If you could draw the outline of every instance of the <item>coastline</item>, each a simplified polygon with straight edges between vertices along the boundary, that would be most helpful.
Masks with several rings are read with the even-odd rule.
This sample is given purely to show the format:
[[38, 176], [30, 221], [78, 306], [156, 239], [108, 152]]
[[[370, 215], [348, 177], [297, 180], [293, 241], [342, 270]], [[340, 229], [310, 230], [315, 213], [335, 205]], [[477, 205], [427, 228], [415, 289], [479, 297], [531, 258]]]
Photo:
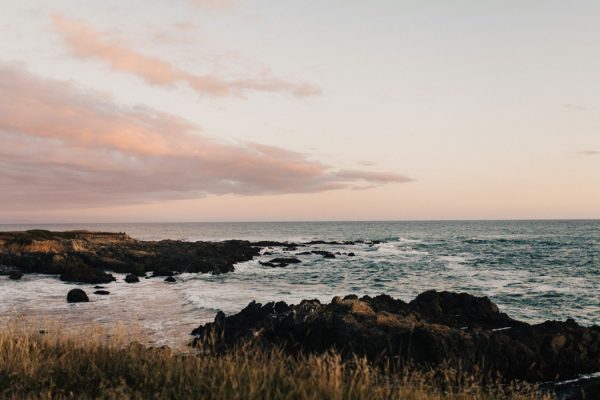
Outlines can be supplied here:
[[[318, 265], [355, 262], [354, 249], [361, 248], [368, 252], [393, 251], [396, 245], [385, 240], [312, 240], [298, 243], [270, 241], [185, 242], [169, 240], [154, 242], [142, 242], [119, 233], [65, 232], [61, 233], [37, 231], [26, 233], [2, 233], [1, 257], [5, 275], [16, 267], [26, 275], [12, 287], [15, 295], [29, 283], [63, 288], [60, 309], [55, 315], [47, 310], [37, 313], [27, 306], [16, 312], [36, 317], [68, 316], [66, 323], [73, 330], [99, 323], [113, 323], [116, 314], [132, 328], [150, 337], [149, 346], [168, 346], [176, 350], [186, 351], [192, 329], [204, 324], [204, 330], [211, 329], [220, 317], [210, 323], [218, 309], [200, 312], [194, 305], [173, 294], [186, 288], [186, 282], [192, 282], [198, 277], [210, 278], [209, 284], [225, 288], [229, 279], [243, 276], [250, 262], [263, 277], [297, 271], [311, 260]], [[593, 355], [598, 346], [597, 327], [585, 328], [568, 321], [540, 327], [534, 341], [529, 343], [530, 348], [538, 348], [538, 357], [545, 354], [544, 346], [550, 345], [551, 352], [559, 352], [571, 347], [565, 343], [577, 342], [586, 347], [587, 355], [580, 359], [586, 367], [568, 367], [574, 374], [547, 372], [534, 378], [523, 373], [513, 377], [542, 383], [551, 375], [562, 380], [576, 378], [580, 374], [597, 372], [598, 367], [588, 363], [588, 358], [600, 358]], [[353, 307], [363, 308], [359, 319], [391, 311], [365, 306], [373, 297], [360, 298], [352, 296], [331, 301], [339, 306], [337, 319], [355, 318]], [[62, 282], [56, 278], [61, 276], [60, 268], [75, 269], [97, 269], [113, 278], [105, 282], [93, 282], [83, 275], [84, 282]], [[509, 326], [524, 327], [529, 325], [509, 318], [495, 325], [478, 322], [475, 331], [490, 337], [509, 337], [511, 333], [503, 331]], [[456, 339], [470, 334], [466, 327], [449, 324], [445, 329], [456, 330], [458, 335], [442, 348], [446, 358], [466, 345], [457, 343]], [[66, 288], [80, 287], [87, 291], [92, 301], [84, 304], [65, 304]], [[443, 311], [441, 320], [432, 319], [416, 309], [410, 312], [413, 323], [420, 320], [428, 324], [448, 324], [447, 318], [457, 311]], [[216, 261], [202, 270], [195, 266], [193, 272], [187, 268], [198, 261]], [[257, 326], [247, 325], [233, 331], [263, 331], [257, 327], [264, 323], [257, 319]], [[139, 283], [126, 283], [127, 275], [138, 269]], [[106, 296], [94, 296], [93, 291], [100, 284], [111, 293]], [[54, 270], [58, 275], [39, 275], [39, 260], [44, 260], [43, 271]], [[365, 355], [365, 344], [361, 344], [350, 354]], [[444, 343], [444, 336], [434, 329], [435, 343]], [[459, 314], [472, 315], [476, 307], [463, 310]], [[402, 243], [411, 245], [419, 242], [405, 238]], [[276, 314], [267, 312], [266, 316], [273, 322]], [[352, 302], [349, 315], [346, 306], [342, 307], [348, 301]], [[175, 283], [164, 282], [165, 277], [172, 277]], [[279, 333], [274, 329], [269, 337], [276, 337]], [[244, 315], [252, 304], [237, 315]], [[585, 346], [578, 336], [587, 338]], [[545, 336], [544, 331], [549, 329], [551, 337]], [[408, 317], [404, 311], [400, 315], [401, 319]], [[113, 314], [106, 319], [103, 314], [108, 312]], [[373, 337], [368, 337], [365, 343], [373, 342]], [[175, 266], [173, 260], [185, 262]], [[168, 257], [160, 252], [167, 248]], [[236, 319], [235, 311], [227, 314]], [[308, 302], [297, 302], [295, 308]], [[406, 326], [407, 322], [398, 322], [399, 326]], [[426, 357], [421, 363], [429, 365]], [[440, 304], [443, 309], [447, 299]], [[495, 339], [502, 343], [507, 339]], [[299, 345], [304, 339], [297, 338]], [[423, 346], [430, 348], [432, 343]]]

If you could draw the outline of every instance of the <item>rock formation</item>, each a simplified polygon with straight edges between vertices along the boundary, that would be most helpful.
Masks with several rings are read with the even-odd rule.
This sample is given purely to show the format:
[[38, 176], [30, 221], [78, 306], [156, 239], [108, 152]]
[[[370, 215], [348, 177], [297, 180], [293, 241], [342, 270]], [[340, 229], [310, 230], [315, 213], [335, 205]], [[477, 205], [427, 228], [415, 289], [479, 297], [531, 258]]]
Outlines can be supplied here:
[[328, 304], [322, 304], [317, 300], [305, 300], [297, 305], [289, 305], [283, 302], [260, 304], [253, 302], [238, 314], [226, 316], [220, 311], [212, 322], [193, 330], [194, 344], [198, 345], [209, 337], [214, 337], [218, 350], [225, 350], [235, 345], [249, 341], [264, 346], [280, 345], [291, 352], [323, 352], [333, 347], [347, 357], [356, 354], [365, 356], [375, 363], [408, 361], [424, 366], [433, 366], [448, 362], [455, 365], [479, 366], [492, 373], [498, 373], [505, 377], [539, 381], [571, 378], [579, 374], [600, 371], [600, 327], [581, 327], [571, 319], [565, 322], [549, 321], [534, 325], [515, 320], [500, 311], [488, 298], [447, 292], [428, 291], [421, 294], [409, 303], [384, 295], [359, 298], [355, 296], [336, 297]]
[[39, 273], [59, 275], [62, 281], [96, 284], [108, 283], [116, 279], [105, 270], [142, 276], [147, 272], [153, 271], [154, 276], [172, 276], [174, 271], [179, 272], [223, 273], [233, 271], [235, 263], [249, 260], [260, 253], [260, 248], [247, 241], [232, 240], [220, 242], [186, 242], [169, 240], [155, 241], [138, 241], [123, 233], [90, 232], [86, 231], [53, 232], [41, 230], [33, 230], [22, 232], [0, 232], [0, 265], [18, 269], [21, 273]]
[[67, 297], [67, 302], [72, 303], [85, 302], [89, 302], [89, 299], [86, 293], [81, 289], [73, 289], [68, 292]]

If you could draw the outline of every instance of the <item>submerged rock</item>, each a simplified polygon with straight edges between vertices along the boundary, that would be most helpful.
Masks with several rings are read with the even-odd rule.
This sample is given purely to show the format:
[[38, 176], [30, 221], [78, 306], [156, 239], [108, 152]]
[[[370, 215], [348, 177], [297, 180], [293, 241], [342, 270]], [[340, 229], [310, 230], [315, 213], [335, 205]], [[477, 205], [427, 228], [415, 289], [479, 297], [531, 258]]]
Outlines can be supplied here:
[[109, 295], [110, 293], [109, 291], [103, 290], [98, 290], [94, 292], [94, 294], [99, 295]]
[[207, 337], [215, 337], [218, 349], [224, 350], [248, 341], [264, 346], [280, 345], [289, 351], [324, 352], [333, 347], [345, 356], [364, 355], [374, 362], [398, 361], [410, 361], [422, 366], [435, 366], [447, 362], [455, 366], [479, 366], [491, 373], [500, 373], [503, 377], [539, 381], [571, 378], [579, 374], [600, 371], [600, 327], [581, 327], [573, 321], [562, 322], [550, 321], [541, 324], [531, 325], [513, 319], [503, 313], [486, 297], [477, 297], [462, 293], [429, 291], [423, 293], [409, 303], [384, 295], [360, 298], [356, 296], [336, 297], [328, 304], [322, 304], [317, 300], [305, 300], [297, 305], [288, 305], [282, 302], [263, 305], [253, 302], [239, 313], [229, 316], [219, 313], [213, 322], [193, 330], [194, 344], [202, 343]]
[[174, 277], [170, 276], [168, 277], [163, 281], [170, 283], [175, 283], [176, 281], [176, 279]]
[[67, 302], [71, 303], [84, 302], [89, 302], [89, 299], [86, 293], [81, 289], [73, 289], [68, 292], [67, 297]]

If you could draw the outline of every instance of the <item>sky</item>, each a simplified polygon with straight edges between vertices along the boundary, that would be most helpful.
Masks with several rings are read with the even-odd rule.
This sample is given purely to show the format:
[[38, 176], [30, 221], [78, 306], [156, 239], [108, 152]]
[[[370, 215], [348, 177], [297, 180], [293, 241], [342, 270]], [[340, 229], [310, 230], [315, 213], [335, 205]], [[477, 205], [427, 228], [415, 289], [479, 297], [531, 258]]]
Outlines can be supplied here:
[[466, 1], [340, 0], [312, 1], [242, 0], [0, 1], [0, 223], [345, 220], [534, 219], [600, 218], [600, 3], [593, 1]]

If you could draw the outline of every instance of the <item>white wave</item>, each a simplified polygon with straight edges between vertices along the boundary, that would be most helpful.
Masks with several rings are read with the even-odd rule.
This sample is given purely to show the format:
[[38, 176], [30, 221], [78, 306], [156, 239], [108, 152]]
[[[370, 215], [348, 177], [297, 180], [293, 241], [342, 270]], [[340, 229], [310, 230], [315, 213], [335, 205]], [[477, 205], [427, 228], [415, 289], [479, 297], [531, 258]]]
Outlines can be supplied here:
[[418, 239], [410, 239], [402, 237], [400, 237], [396, 240], [399, 242], [403, 243], [407, 243], [418, 244], [423, 243], [423, 241]]
[[429, 253], [425, 251], [415, 250], [417, 249], [411, 249], [401, 248], [396, 244], [392, 242], [384, 243], [377, 246], [376, 250], [378, 254], [389, 255], [412, 256], [419, 256], [428, 255]]

